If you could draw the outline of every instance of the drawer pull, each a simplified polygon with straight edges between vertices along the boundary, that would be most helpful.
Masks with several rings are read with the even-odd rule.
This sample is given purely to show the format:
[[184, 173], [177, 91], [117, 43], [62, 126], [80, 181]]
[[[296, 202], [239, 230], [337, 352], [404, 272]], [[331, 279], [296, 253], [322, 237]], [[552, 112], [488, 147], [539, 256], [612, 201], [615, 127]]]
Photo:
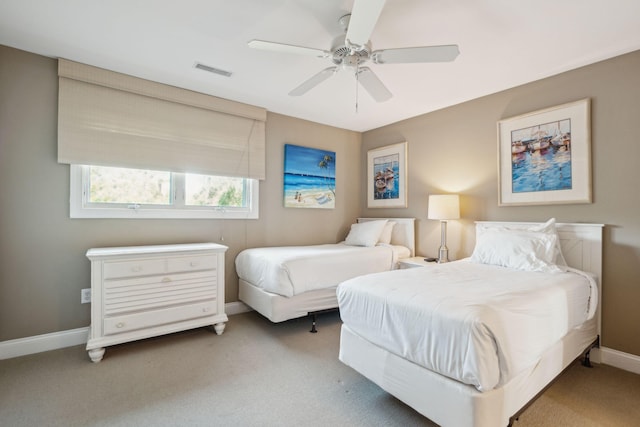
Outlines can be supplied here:
[[210, 308], [206, 307], [205, 307], [201, 310], [205, 313], [206, 313], [210, 311]]
[[132, 272], [138, 272], [142, 271], [142, 266], [138, 265], [134, 266], [131, 269]]
[[118, 328], [122, 328], [126, 325], [122, 322], [120, 322], [116, 324], [116, 327]]
[[161, 281], [162, 283], [166, 283], [171, 282], [171, 278], [169, 277], [164, 277]]
[[191, 261], [190, 264], [191, 267], [195, 267], [198, 266], [198, 262], [194, 261]]

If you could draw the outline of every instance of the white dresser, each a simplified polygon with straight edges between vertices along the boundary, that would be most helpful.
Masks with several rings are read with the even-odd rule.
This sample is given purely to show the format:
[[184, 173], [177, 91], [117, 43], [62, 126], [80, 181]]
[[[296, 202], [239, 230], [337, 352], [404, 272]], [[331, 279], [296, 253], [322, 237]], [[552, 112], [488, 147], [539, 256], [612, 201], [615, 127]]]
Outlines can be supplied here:
[[227, 246], [211, 243], [191, 244], [101, 248], [90, 249], [86, 255], [91, 260], [91, 323], [89, 337], [86, 348], [92, 361], [100, 362], [107, 346], [198, 327], [213, 325], [218, 336], [223, 332], [228, 318], [224, 311], [225, 304], [224, 291], [224, 256]]

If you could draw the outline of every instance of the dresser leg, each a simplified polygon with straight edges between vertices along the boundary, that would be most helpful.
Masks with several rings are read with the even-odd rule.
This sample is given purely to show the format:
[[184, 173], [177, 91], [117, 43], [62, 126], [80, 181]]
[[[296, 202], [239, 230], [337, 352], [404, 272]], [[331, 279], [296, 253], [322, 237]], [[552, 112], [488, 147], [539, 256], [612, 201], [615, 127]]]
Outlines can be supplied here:
[[97, 363], [101, 361], [105, 352], [105, 348], [98, 348], [94, 349], [88, 350], [89, 357], [91, 358], [92, 362]]
[[214, 325], [214, 328], [217, 335], [221, 335], [223, 333], [226, 326], [226, 324], [224, 323], [218, 323]]

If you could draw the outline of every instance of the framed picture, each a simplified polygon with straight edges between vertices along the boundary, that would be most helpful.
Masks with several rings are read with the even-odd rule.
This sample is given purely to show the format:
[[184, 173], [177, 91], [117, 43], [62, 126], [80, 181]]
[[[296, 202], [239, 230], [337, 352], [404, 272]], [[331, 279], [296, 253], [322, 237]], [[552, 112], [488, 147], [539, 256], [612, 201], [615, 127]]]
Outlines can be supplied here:
[[369, 208], [388, 208], [407, 207], [407, 142], [400, 143], [370, 150], [368, 151], [367, 164], [367, 186], [368, 194], [367, 199]]
[[284, 206], [296, 208], [312, 208], [331, 209], [335, 208], [336, 190], [335, 171], [336, 153], [331, 151], [288, 144], [285, 144], [284, 163]]
[[592, 202], [591, 178], [590, 99], [583, 99], [578, 101], [498, 121], [499, 193], [499, 206], [586, 203]]

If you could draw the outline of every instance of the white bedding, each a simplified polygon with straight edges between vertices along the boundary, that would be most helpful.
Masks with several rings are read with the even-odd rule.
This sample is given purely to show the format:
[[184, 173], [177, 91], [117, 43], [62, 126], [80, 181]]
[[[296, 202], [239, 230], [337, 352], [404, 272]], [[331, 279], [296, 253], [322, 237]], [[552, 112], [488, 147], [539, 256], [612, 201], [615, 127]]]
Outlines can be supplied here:
[[410, 256], [408, 248], [383, 244], [373, 247], [350, 246], [343, 243], [319, 245], [275, 247], [246, 249], [237, 256], [235, 262], [239, 278], [269, 292], [287, 297], [291, 297], [305, 292], [337, 286], [342, 281], [365, 274], [383, 272], [395, 268], [398, 258]]
[[480, 391], [488, 391], [505, 384], [517, 374], [537, 363], [542, 353], [556, 343], [569, 331], [593, 316], [597, 302], [597, 286], [588, 274], [576, 271], [557, 273], [525, 272], [462, 260], [423, 268], [385, 272], [345, 281], [338, 286], [337, 293], [342, 320], [353, 332], [388, 351], [435, 372], [476, 387]]

